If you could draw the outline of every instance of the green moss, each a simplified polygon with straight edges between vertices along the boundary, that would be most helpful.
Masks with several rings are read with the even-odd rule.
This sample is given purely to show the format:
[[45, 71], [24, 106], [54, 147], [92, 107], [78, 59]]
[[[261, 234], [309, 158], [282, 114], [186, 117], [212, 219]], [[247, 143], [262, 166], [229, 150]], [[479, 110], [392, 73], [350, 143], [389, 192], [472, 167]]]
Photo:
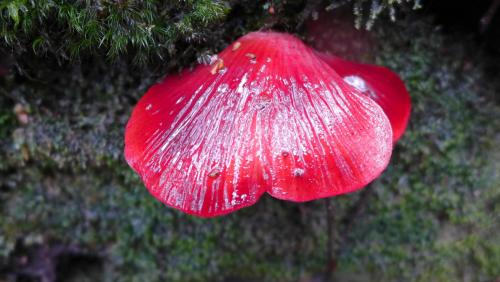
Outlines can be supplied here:
[[[0, 3], [0, 51], [16, 54], [17, 66], [24, 71], [30, 71], [34, 57], [42, 56], [56, 60], [58, 64], [83, 60], [91, 56], [100, 56], [111, 61], [126, 58], [134, 61], [136, 65], [149, 65], [159, 61], [170, 61], [170, 65], [184, 65], [179, 59], [189, 53], [199, 51], [203, 52], [206, 46], [215, 47], [221, 43], [224, 36], [234, 37], [250, 30], [272, 27], [279, 30], [294, 30], [313, 14], [325, 8], [320, 1], [293, 0], [257, 1], [225, 1], [221, 0], [159, 1], [146, 0], [134, 1], [110, 1], [104, 0], [75, 2], [46, 0], [33, 1], [21, 0], [5, 0]], [[399, 6], [418, 8], [420, 1], [364, 0], [338, 1], [326, 8], [329, 9], [348, 4], [352, 6], [358, 25], [366, 21], [366, 27], [371, 28], [376, 18], [387, 10], [393, 19]], [[268, 12], [272, 6], [274, 13]], [[362, 11], [370, 10], [369, 14]]]
[[222, 20], [228, 11], [226, 5], [218, 1], [197, 0], [191, 1], [172, 1], [165, 3], [147, 0], [141, 1], [101, 1], [69, 3], [62, 1], [40, 1], [8, 0], [2, 2], [0, 6], [0, 35], [5, 43], [15, 48], [20, 47], [17, 52], [28, 52], [30, 48], [37, 53], [51, 53], [59, 58], [72, 57], [77, 57], [86, 52], [100, 50], [113, 58], [128, 52], [133, 52], [136, 61], [142, 62], [153, 57], [157, 58], [167, 55], [171, 55], [177, 51], [175, 45], [181, 37], [188, 40], [196, 40], [204, 30]]

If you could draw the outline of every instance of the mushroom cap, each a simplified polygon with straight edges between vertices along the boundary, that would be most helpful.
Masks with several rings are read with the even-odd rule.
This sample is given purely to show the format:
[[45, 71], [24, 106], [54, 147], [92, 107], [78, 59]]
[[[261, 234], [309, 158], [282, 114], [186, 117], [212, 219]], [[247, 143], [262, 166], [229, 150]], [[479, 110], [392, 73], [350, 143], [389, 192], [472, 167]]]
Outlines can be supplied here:
[[358, 63], [350, 61], [334, 56], [323, 54], [318, 55], [341, 76], [342, 76], [347, 83], [356, 88], [379, 104], [389, 118], [393, 131], [393, 139], [394, 143], [401, 138], [406, 129], [409, 120], [411, 109], [411, 100], [407, 89], [404, 83], [397, 74], [385, 67], [374, 65]]
[[313, 51], [293, 35], [271, 32], [252, 32], [242, 37], [219, 54], [218, 59], [211, 65], [200, 65], [193, 70], [167, 77], [161, 82], [151, 87], [134, 108], [125, 133], [125, 157], [129, 164], [140, 176], [151, 194], [165, 204], [193, 215], [208, 217], [225, 214], [253, 204], [266, 192], [276, 198], [300, 202], [351, 192], [365, 186], [380, 174], [388, 164], [392, 150], [392, 130], [388, 119], [379, 105], [348, 84]]

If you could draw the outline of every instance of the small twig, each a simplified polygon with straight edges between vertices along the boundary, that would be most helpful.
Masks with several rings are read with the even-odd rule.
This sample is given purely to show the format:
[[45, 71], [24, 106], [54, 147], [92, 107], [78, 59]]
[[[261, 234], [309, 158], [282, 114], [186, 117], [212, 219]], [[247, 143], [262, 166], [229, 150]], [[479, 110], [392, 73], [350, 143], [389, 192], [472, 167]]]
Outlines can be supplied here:
[[500, 0], [494, 0], [491, 4], [486, 12], [480, 20], [480, 32], [483, 33], [486, 31], [495, 15], [497, 11], [500, 6]]

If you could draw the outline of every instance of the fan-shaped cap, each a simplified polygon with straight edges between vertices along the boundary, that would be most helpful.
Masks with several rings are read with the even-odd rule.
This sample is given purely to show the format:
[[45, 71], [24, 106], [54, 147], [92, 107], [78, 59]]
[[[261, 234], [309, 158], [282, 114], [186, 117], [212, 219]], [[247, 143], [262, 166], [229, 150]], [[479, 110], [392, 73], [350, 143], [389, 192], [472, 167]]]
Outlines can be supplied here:
[[318, 55], [341, 76], [343, 77], [344, 81], [356, 88], [379, 104], [389, 118], [393, 131], [393, 141], [396, 142], [403, 134], [407, 126], [409, 120], [411, 109], [411, 103], [408, 91], [399, 76], [387, 68], [381, 66], [358, 63], [342, 59], [338, 57], [324, 54]]
[[141, 177], [151, 194], [167, 205], [195, 215], [207, 217], [225, 214], [255, 203], [265, 191], [277, 198], [294, 201], [306, 201], [351, 192], [364, 186], [380, 174], [388, 164], [392, 148], [392, 131], [387, 117], [378, 105], [347, 83], [309, 48], [294, 36], [271, 32], [253, 32], [244, 36], [220, 53], [212, 65], [200, 65], [191, 72], [187, 71], [179, 75], [167, 77], [164, 81], [150, 88], [137, 104], [127, 125], [125, 136], [125, 156], [128, 162]]

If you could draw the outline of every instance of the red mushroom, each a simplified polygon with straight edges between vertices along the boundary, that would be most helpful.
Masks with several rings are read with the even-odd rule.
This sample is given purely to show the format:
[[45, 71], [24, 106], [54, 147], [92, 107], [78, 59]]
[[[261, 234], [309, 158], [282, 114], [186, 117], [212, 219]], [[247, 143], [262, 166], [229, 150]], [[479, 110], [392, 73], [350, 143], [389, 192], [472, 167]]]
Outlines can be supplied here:
[[[318, 55], [352, 86], [356, 87], [375, 101], [381, 106], [390, 120], [393, 131], [393, 141], [395, 142], [401, 137], [405, 130], [409, 119], [411, 108], [410, 96], [402, 80], [392, 71], [384, 67], [373, 65], [357, 63], [342, 59], [340, 57], [356, 60], [362, 58], [367, 59], [373, 57], [371, 53], [366, 51], [374, 46], [374, 40], [366, 30], [354, 28], [352, 12], [341, 8], [319, 14], [318, 18], [308, 20], [306, 24], [308, 36], [315, 49], [319, 51]], [[325, 54], [336, 54], [334, 56]]]
[[401, 137], [405, 130], [409, 119], [411, 108], [411, 103], [409, 94], [403, 82], [398, 75], [387, 68], [375, 65], [357, 63], [342, 59], [338, 57], [323, 54], [318, 55], [326, 62], [349, 84], [371, 98], [380, 105], [390, 120], [393, 131], [393, 141], [395, 142]]
[[127, 125], [125, 135], [125, 156], [129, 164], [141, 177], [151, 194], [165, 204], [190, 214], [206, 217], [221, 215], [254, 204], [265, 191], [276, 198], [301, 202], [350, 192], [365, 186], [380, 174], [388, 164], [392, 150], [392, 131], [388, 118], [376, 103], [345, 82], [339, 75], [298, 39], [292, 35], [270, 32], [254, 32], [244, 36], [220, 53], [212, 65], [199, 65], [194, 71], [168, 77], [158, 84], [150, 88], [137, 104]]

